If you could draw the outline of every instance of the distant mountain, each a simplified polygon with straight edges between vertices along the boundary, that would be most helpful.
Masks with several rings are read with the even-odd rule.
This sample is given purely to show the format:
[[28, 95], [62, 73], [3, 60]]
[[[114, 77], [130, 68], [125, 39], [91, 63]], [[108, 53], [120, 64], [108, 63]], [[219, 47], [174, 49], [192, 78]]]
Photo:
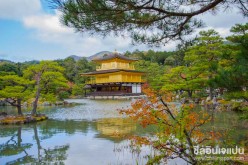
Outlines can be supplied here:
[[14, 63], [12, 61], [3, 59], [0, 59], [0, 63], [1, 62]]
[[41, 62], [37, 60], [26, 61], [22, 62], [14, 62], [9, 60], [1, 59], [0, 58], [0, 63], [16, 63], [29, 64], [38, 64]]
[[88, 61], [90, 61], [94, 59], [103, 57], [106, 53], [107, 54], [112, 53], [108, 51], [102, 51], [100, 52], [95, 54], [88, 57], [87, 58]]
[[81, 60], [79, 59], [84, 58], [76, 55], [72, 55], [66, 58], [72, 58], [76, 61]]
[[103, 57], [104, 54], [108, 54], [112, 52], [106, 51], [102, 51], [100, 52], [95, 54], [88, 57], [84, 57], [75, 55], [68, 56], [67, 58], [72, 58], [76, 61], [80, 60], [81, 58], [85, 58], [89, 61], [93, 60], [94, 59]]
[[[88, 57], [84, 57], [76, 55], [71, 55], [66, 58], [72, 58], [76, 61], [81, 60], [79, 59], [85, 58], [89, 61], [92, 61], [93, 59], [100, 58], [104, 56], [106, 54], [113, 53], [109, 51], [102, 51], [100, 52], [99, 52], [95, 54]], [[29, 61], [22, 62], [20, 63], [29, 64], [37, 64], [41, 61], [36, 60], [33, 60]], [[1, 59], [0, 58], [0, 63], [5, 63], [3, 62], [8, 63], [16, 63], [9, 60]]]
[[39, 64], [41, 62], [37, 60], [33, 60], [29, 61], [21, 62], [24, 64]]

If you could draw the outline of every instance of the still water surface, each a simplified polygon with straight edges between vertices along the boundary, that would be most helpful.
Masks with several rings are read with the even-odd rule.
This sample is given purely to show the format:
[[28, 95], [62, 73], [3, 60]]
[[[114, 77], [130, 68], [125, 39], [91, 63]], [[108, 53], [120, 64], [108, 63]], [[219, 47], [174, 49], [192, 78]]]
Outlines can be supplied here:
[[[120, 115], [116, 109], [124, 108], [129, 106], [131, 101], [103, 100], [91, 100], [81, 99], [79, 100], [68, 100], [72, 102], [84, 103], [81, 105], [70, 107], [50, 107], [42, 109], [38, 112], [47, 114], [50, 119], [35, 124], [31, 124], [16, 126], [12, 125], [6, 126], [0, 126], [0, 164], [19, 164], [32, 162], [49, 163], [62, 162], [65, 164], [87, 164], [92, 165], [107, 164], [136, 164], [137, 162], [140, 164], [145, 164], [146, 160], [144, 156], [150, 152], [149, 149], [143, 148], [143, 151], [140, 155], [132, 154], [128, 148], [128, 141], [125, 137], [135, 134], [140, 135], [144, 135], [154, 131], [151, 129], [144, 129], [139, 125]], [[15, 110], [8, 107], [2, 107], [1, 111], [7, 111], [3, 108], [8, 108], [8, 112], [14, 112]]]
[[[155, 132], [155, 128], [152, 127], [144, 129], [139, 125], [120, 115], [116, 109], [125, 108], [130, 106], [131, 101], [105, 100], [98, 100], [77, 99], [68, 101], [73, 102], [84, 103], [81, 105], [66, 107], [48, 107], [40, 109], [39, 112], [47, 114], [50, 119], [35, 124], [0, 126], [0, 165], [5, 164], [20, 164], [29, 163], [52, 164], [57, 163], [79, 165], [108, 165], [145, 164], [147, 160], [145, 155], [150, 154], [151, 150], [148, 148], [142, 148], [141, 154], [132, 153], [128, 147], [129, 142], [126, 138], [130, 135], [148, 135], [153, 132]], [[217, 113], [213, 122], [215, 129], [228, 129], [233, 132], [232, 142], [237, 143], [242, 139], [248, 138], [247, 131], [239, 121], [237, 115], [233, 113]], [[0, 111], [16, 112], [10, 107], [1, 107]], [[179, 160], [169, 162], [169, 164], [186, 164]], [[208, 125], [206, 129], [213, 129], [213, 125]]]

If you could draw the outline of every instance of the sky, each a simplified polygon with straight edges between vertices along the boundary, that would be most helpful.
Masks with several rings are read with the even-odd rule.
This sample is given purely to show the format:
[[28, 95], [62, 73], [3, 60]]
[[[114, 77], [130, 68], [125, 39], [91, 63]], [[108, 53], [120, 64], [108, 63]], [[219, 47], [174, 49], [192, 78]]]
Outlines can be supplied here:
[[[61, 13], [51, 8], [47, 0], [0, 0], [0, 59], [4, 59], [19, 62], [34, 60], [45, 60], [62, 59], [71, 55], [75, 55], [87, 57], [92, 55], [101, 51], [114, 51], [116, 50], [121, 53], [126, 51], [143, 50], [153, 49], [163, 51], [171, 51], [175, 49], [177, 43], [173, 42], [169, 43], [158, 48], [152, 48], [145, 45], [132, 45], [131, 40], [128, 36], [122, 37], [109, 36], [105, 38], [98, 36], [90, 36], [86, 34], [75, 33], [73, 29], [63, 26], [59, 20]], [[243, 18], [242, 15], [235, 10], [233, 10], [226, 12], [218, 12], [217, 16], [209, 13], [198, 16], [204, 21], [206, 26], [202, 29], [198, 29], [197, 31], [213, 28], [217, 31], [224, 37], [230, 35], [229, 29], [235, 24], [248, 22], [247, 18]]]

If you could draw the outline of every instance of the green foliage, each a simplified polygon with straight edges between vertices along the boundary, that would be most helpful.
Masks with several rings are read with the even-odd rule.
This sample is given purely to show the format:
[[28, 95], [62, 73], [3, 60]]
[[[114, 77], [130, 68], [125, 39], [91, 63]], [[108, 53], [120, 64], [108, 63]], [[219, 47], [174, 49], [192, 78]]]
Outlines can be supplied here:
[[128, 52], [128, 50], [124, 55], [129, 57], [134, 58], [141, 60], [148, 61], [154, 63], [158, 63], [160, 65], [164, 65], [166, 61], [166, 59], [174, 54], [174, 52], [158, 51], [149, 50], [147, 51], [142, 51], [136, 50], [132, 52]]
[[[24, 72], [24, 76], [36, 82], [36, 91], [38, 87], [39, 88], [41, 89], [42, 97], [47, 99], [49, 101], [54, 101], [55, 95], [60, 92], [58, 91], [64, 90], [68, 88], [67, 81], [64, 77], [63, 75], [64, 69], [55, 62], [49, 61], [41, 61], [40, 64], [33, 65], [28, 67]], [[51, 94], [53, 94], [53, 97], [51, 97]]]
[[184, 0], [178, 1], [169, 0], [165, 1], [157, 1], [153, 0], [147, 1], [136, 1], [132, 0], [118, 1], [107, 0], [87, 1], [67, 0], [69, 1], [61, 0], [53, 0], [62, 14], [61, 20], [65, 25], [73, 28], [77, 31], [85, 33], [96, 34], [104, 36], [111, 34], [120, 35], [125, 34], [129, 34], [135, 43], [144, 43], [152, 45], [159, 45], [167, 43], [172, 40], [182, 40], [186, 34], [186, 36], [193, 33], [196, 28], [202, 27], [203, 23], [196, 16], [211, 10], [216, 11], [215, 9], [222, 6], [237, 7], [240, 9], [244, 16], [247, 16], [247, 7], [245, 1], [230, 1], [226, 0], [202, 1], [188, 1]]
[[62, 63], [62, 67], [66, 68], [65, 69], [65, 74], [66, 78], [70, 81], [74, 81], [73, 80], [76, 74], [76, 68], [75, 70], [76, 61], [72, 58], [66, 58]]
[[[80, 86], [84, 85], [84, 84], [87, 79], [87, 77], [82, 76], [79, 74], [95, 70], [95, 64], [91, 62], [88, 62], [86, 58], [82, 58], [76, 62], [73, 58], [68, 58], [64, 60], [57, 60], [53, 62], [51, 61], [40, 61], [42, 62], [34, 61], [20, 63], [4, 62], [0, 62], [0, 76], [13, 75], [17, 75], [22, 76], [26, 79], [37, 81], [38, 73], [42, 74], [42, 78], [40, 83], [41, 87], [41, 97], [43, 97], [43, 100], [54, 101], [58, 99], [64, 98], [65, 96], [60, 97], [59, 94], [63, 95], [67, 92], [72, 95], [72, 89], [68, 89], [67, 81], [70, 80], [72, 84], [76, 84], [76, 86]], [[73, 92], [74, 94], [79, 93], [77, 94], [81, 95], [85, 92], [82, 91], [83, 87], [81, 88], [77, 88], [78, 92]], [[0, 81], [0, 90], [4, 88], [4, 85], [2, 81]], [[33, 89], [37, 90], [37, 86]]]
[[16, 73], [14, 72], [10, 72], [0, 71], [0, 76], [11, 75], [16, 75]]
[[60, 90], [66, 89], [68, 88], [67, 81], [64, 77], [62, 73], [61, 72], [53, 71], [45, 72], [44, 72], [42, 76], [41, 82], [40, 82], [42, 87], [42, 91], [44, 94], [51, 93], [56, 93]]
[[134, 63], [136, 70], [145, 72], [145, 78], [144, 76], [145, 81], [146, 81], [155, 89], [160, 89], [163, 84], [162, 84], [160, 80], [162, 74], [163, 76], [164, 72], [164, 68], [163, 66], [156, 63], [151, 62], [147, 61], [141, 60]]
[[4, 62], [0, 62], [0, 75], [16, 74], [20, 76], [21, 76], [22, 73], [21, 72], [19, 65], [15, 64], [16, 63]]
[[206, 31], [201, 31], [199, 36], [196, 40], [195, 44], [193, 46], [189, 47], [185, 54], [184, 59], [186, 66], [178, 66], [173, 68], [169, 68], [163, 78], [164, 84], [163, 89], [171, 91], [183, 90], [188, 92], [188, 96], [192, 98], [192, 92], [203, 89], [205, 87], [211, 87], [215, 86], [211, 82], [216, 75], [219, 60], [222, 53], [222, 38], [218, 34], [218, 33], [213, 30]]
[[58, 62], [60, 66], [61, 66], [65, 69], [64, 74], [67, 79], [71, 82], [77, 83], [85, 83], [85, 82], [87, 79], [87, 77], [84, 77], [79, 74], [83, 73], [95, 70], [94, 69], [95, 67], [94, 63], [88, 62], [86, 58], [81, 58], [80, 60], [76, 61], [72, 58], [71, 59], [70, 57], [63, 60], [61, 60]]
[[177, 66], [179, 67], [172, 68], [168, 68], [168, 69], [164, 75], [162, 81], [164, 82], [163, 89], [170, 91], [185, 90], [183, 91], [192, 92], [193, 91], [202, 89], [204, 86], [205, 79], [203, 79], [199, 72], [194, 70], [189, 67], [183, 66]]
[[175, 57], [171, 56], [167, 57], [164, 61], [164, 64], [167, 65], [171, 66], [175, 65], [176, 61]]
[[186, 51], [187, 53], [188, 48], [194, 45], [196, 41], [195, 37], [194, 39], [186, 41], [187, 42], [183, 42], [179, 44], [178, 43], [176, 50], [169, 59], [166, 60], [169, 61], [170, 63], [170, 61], [174, 63], [174, 66], [184, 66], [185, 64], [184, 58], [185, 56]]
[[64, 70], [64, 68], [60, 67], [58, 64], [58, 63], [51, 61], [42, 61], [38, 64], [29, 66], [24, 72], [24, 77], [25, 77], [37, 80], [38, 77], [35, 77], [39, 74], [42, 75], [44, 73], [56, 71], [54, 72], [63, 72]]
[[76, 62], [76, 74], [74, 80], [75, 83], [78, 84], [85, 83], [88, 79], [87, 77], [83, 76], [82, 76], [79, 74], [89, 72], [95, 70], [95, 64], [91, 62], [88, 62], [86, 58], [82, 58]]
[[0, 62], [0, 74], [1, 76], [8, 75], [12, 74], [13, 75], [23, 76], [23, 70], [24, 70], [29, 66], [34, 64], [38, 64], [38, 62], [36, 61], [32, 61], [20, 63], [21, 62], [16, 63], [8, 61], [3, 61], [5, 62]]
[[84, 89], [85, 84], [75, 84], [72, 89], [72, 95], [77, 96], [84, 95], [85, 92]]
[[15, 75], [8, 75], [4, 76], [1, 76], [0, 79], [1, 83], [0, 98], [3, 98], [9, 103], [13, 106], [16, 106], [18, 111], [18, 115], [22, 115], [21, 106], [22, 101], [26, 101], [27, 100], [33, 96], [32, 86], [34, 82], [19, 76]]
[[243, 99], [247, 101], [248, 101], [248, 91], [237, 91], [233, 92], [227, 92], [224, 96], [224, 98], [228, 100], [237, 99]]
[[35, 81], [35, 90], [36, 90], [34, 103], [33, 106], [32, 115], [35, 115], [38, 103], [38, 101], [41, 95], [43, 101], [44, 100], [53, 102], [57, 99], [56, 96], [60, 91], [64, 90], [68, 87], [67, 82], [63, 75], [64, 68], [58, 65], [58, 63], [51, 61], [42, 61], [38, 64], [29, 66], [24, 72], [24, 77], [28, 78], [31, 80]]
[[0, 90], [0, 97], [3, 98], [12, 98], [16, 100], [17, 99], [27, 100], [32, 95], [31, 86], [34, 82], [32, 81], [30, 81], [22, 77], [20, 77], [16, 75], [8, 75], [0, 77], [0, 79], [3, 85], [3, 89]]
[[247, 92], [246, 92], [248, 85], [248, 50], [248, 23], [244, 24], [238, 24], [231, 28], [231, 32], [234, 34], [226, 38], [229, 42], [229, 43], [225, 45], [225, 48], [223, 52], [222, 59], [219, 70], [218, 71], [218, 76], [217, 76], [215, 81], [217, 82], [220, 87], [227, 89], [227, 98], [243, 99], [247, 100]]
[[70, 93], [66, 91], [62, 91], [58, 94], [58, 98], [61, 100], [69, 98], [70, 94]]
[[59, 98], [58, 99], [59, 95], [57, 92], [56, 96], [54, 93], [45, 93], [47, 94], [41, 93], [40, 96], [40, 100], [43, 102], [48, 101], [52, 103], [55, 103]]
[[248, 115], [248, 106], [247, 102], [230, 102], [230, 106], [233, 112], [234, 111], [238, 112], [240, 113], [240, 117], [239, 118], [243, 119], [247, 119]]

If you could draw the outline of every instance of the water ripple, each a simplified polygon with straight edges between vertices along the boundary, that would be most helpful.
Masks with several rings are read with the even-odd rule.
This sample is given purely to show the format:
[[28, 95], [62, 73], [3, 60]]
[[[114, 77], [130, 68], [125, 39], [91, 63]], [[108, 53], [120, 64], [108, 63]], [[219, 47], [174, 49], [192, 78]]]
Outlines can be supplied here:
[[115, 100], [98, 100], [78, 99], [71, 99], [66, 101], [71, 102], [80, 103], [83, 105], [80, 105], [72, 107], [67, 107], [53, 108], [49, 110], [45, 113], [48, 114], [49, 118], [60, 120], [94, 120], [104, 118], [109, 118], [120, 117], [122, 116], [118, 113], [117, 109], [126, 108], [130, 105], [131, 101]]

